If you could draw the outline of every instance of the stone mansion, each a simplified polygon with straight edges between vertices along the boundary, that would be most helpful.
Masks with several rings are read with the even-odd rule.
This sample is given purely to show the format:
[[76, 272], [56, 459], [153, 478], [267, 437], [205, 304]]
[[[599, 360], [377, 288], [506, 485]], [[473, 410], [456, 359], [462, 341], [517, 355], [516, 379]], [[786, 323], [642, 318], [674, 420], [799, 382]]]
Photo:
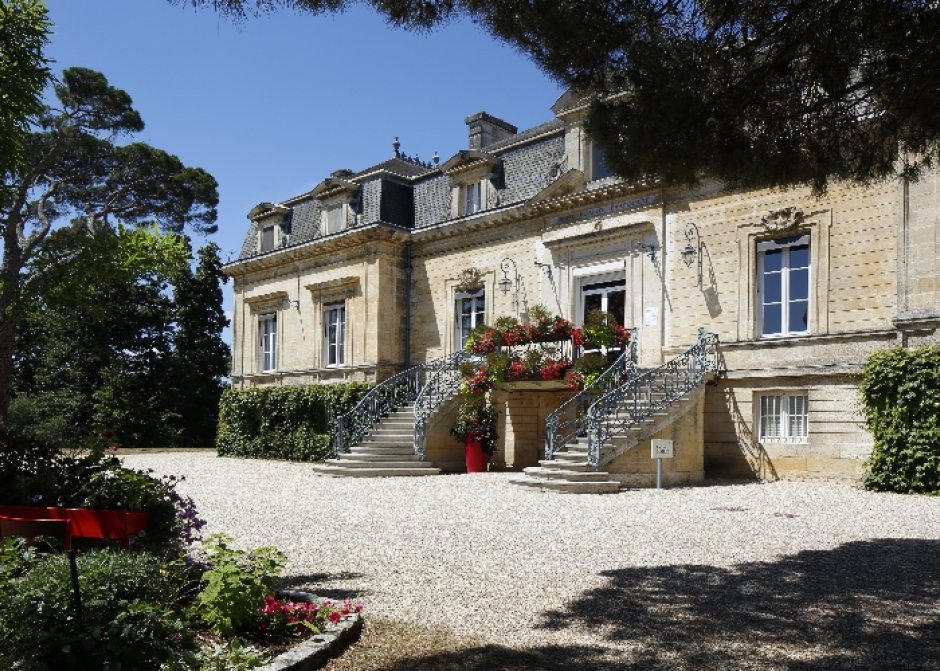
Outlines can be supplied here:
[[[506, 314], [524, 319], [536, 303], [580, 325], [589, 309], [602, 309], [635, 330], [635, 371], [654, 371], [690, 348], [704, 332], [716, 336], [716, 370], [678, 411], [636, 437], [638, 457], [624, 461], [623, 450], [603, 461], [606, 469], [628, 483], [631, 472], [648, 484], [650, 437], [674, 438], [677, 452], [671, 482], [696, 482], [707, 476], [859, 478], [873, 441], [862, 425], [855, 378], [868, 355], [879, 348], [935, 343], [940, 339], [940, 174], [932, 173], [913, 183], [896, 180], [873, 185], [835, 184], [819, 199], [808, 189], [732, 191], [708, 180], [695, 188], [665, 188], [654, 182], [629, 183], [613, 176], [581, 128], [587, 102], [566, 93], [553, 105], [551, 121], [523, 131], [483, 111], [467, 118], [469, 146], [451, 157], [425, 164], [402, 154], [396, 141], [392, 158], [360, 171], [337, 170], [307, 192], [281, 202], [262, 202], [248, 213], [250, 224], [238, 259], [224, 266], [235, 287], [233, 386], [242, 387], [384, 380], [414, 366], [440, 360], [461, 350], [471, 329]], [[573, 394], [566, 388], [536, 383], [503, 385], [497, 396], [500, 412], [498, 466], [512, 469], [536, 467], [543, 453], [546, 417]], [[446, 430], [431, 428], [423, 458], [443, 469], [459, 470], [459, 454], [446, 445]]]

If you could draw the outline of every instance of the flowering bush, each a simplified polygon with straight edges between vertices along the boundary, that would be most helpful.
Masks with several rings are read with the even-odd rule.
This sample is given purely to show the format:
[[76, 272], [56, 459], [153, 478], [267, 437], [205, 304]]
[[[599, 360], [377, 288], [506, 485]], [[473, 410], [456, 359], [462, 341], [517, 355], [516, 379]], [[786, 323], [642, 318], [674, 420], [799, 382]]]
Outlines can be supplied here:
[[266, 595], [260, 611], [261, 616], [259, 626], [260, 631], [265, 635], [277, 637], [305, 636], [311, 633], [319, 633], [329, 623], [338, 624], [344, 616], [362, 611], [363, 605], [361, 601], [352, 602], [349, 598], [337, 603], [329, 599], [318, 602], [295, 601], [288, 599], [278, 599], [270, 595]]
[[562, 377], [563, 373], [571, 367], [571, 363], [568, 359], [564, 358], [556, 360], [551, 357], [546, 357], [542, 363], [539, 371], [544, 380], [554, 380]]
[[565, 375], [565, 380], [570, 390], [575, 391], [581, 391], [585, 386], [583, 373], [574, 369], [570, 369]]
[[485, 354], [495, 351], [503, 342], [502, 334], [495, 329], [485, 326], [476, 328], [470, 335], [465, 346], [465, 351], [471, 352], [477, 354]]

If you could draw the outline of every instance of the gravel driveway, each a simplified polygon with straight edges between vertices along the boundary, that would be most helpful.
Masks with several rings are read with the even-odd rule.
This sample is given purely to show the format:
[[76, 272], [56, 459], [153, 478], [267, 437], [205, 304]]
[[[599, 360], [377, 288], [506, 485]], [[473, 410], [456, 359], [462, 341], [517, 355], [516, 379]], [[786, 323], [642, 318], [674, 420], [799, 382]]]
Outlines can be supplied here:
[[439, 627], [511, 648], [553, 648], [581, 668], [720, 669], [940, 669], [940, 498], [869, 493], [841, 484], [787, 482], [626, 491], [613, 495], [558, 495], [510, 486], [507, 474], [453, 475], [420, 478], [336, 479], [318, 476], [305, 464], [217, 458], [208, 453], [180, 452], [125, 456], [127, 466], [187, 477], [178, 489], [194, 498], [211, 531], [225, 531], [246, 547], [273, 543], [288, 554], [290, 580], [330, 596], [361, 595], [369, 615]]

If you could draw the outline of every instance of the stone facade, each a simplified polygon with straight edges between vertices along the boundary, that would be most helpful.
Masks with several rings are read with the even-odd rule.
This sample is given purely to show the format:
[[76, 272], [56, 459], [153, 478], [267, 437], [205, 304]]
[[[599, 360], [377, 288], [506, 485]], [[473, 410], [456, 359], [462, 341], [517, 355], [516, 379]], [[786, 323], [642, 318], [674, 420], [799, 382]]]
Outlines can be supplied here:
[[[707, 181], [693, 190], [663, 188], [653, 183], [628, 184], [607, 175], [581, 125], [584, 107], [563, 97], [552, 121], [522, 132], [485, 112], [468, 117], [469, 147], [443, 163], [423, 164], [402, 154], [358, 173], [339, 170], [308, 192], [280, 204], [264, 203], [254, 208], [240, 258], [225, 268], [235, 281], [233, 382], [237, 386], [380, 380], [409, 366], [452, 353], [460, 348], [459, 300], [471, 292], [482, 297], [482, 323], [510, 313], [524, 320], [535, 303], [579, 323], [587, 296], [596, 287], [622, 282], [624, 323], [639, 329], [639, 366], [655, 367], [692, 345], [700, 327], [718, 335], [723, 375], [659, 437], [675, 439], [683, 454], [666, 468], [667, 482], [699, 482], [704, 476], [811, 477], [859, 478], [872, 441], [862, 425], [854, 379], [869, 354], [880, 348], [938, 342], [940, 331], [940, 174], [929, 174], [917, 183], [835, 184], [819, 199], [808, 189], [733, 191]], [[541, 453], [545, 416], [570, 395], [560, 390], [505, 387], [496, 396], [502, 410], [497, 462], [512, 469], [535, 464]], [[654, 471], [647, 440], [608, 467], [625, 481], [647, 480]], [[428, 453], [442, 463], [461, 461], [443, 426], [430, 427]], [[510, 292], [500, 292], [500, 279], [511, 279]]]

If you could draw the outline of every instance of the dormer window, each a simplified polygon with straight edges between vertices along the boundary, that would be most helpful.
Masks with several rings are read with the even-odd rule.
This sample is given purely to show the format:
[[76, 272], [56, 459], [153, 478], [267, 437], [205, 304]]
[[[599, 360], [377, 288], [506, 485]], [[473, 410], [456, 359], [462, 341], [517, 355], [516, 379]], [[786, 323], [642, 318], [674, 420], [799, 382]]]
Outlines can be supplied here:
[[361, 208], [362, 199], [361, 186], [349, 179], [354, 174], [347, 170], [338, 170], [312, 190], [312, 195], [320, 202], [321, 212], [320, 231], [322, 235], [329, 235], [341, 232], [357, 221]]
[[451, 178], [453, 186], [452, 196], [451, 217], [458, 217], [474, 215], [493, 205], [498, 203], [498, 190], [505, 187], [502, 161], [497, 156], [476, 150], [463, 150], [442, 165], [442, 172]]
[[248, 214], [249, 219], [254, 222], [257, 227], [257, 249], [259, 253], [269, 252], [289, 244], [291, 219], [291, 209], [283, 205], [264, 202], [255, 206]]

